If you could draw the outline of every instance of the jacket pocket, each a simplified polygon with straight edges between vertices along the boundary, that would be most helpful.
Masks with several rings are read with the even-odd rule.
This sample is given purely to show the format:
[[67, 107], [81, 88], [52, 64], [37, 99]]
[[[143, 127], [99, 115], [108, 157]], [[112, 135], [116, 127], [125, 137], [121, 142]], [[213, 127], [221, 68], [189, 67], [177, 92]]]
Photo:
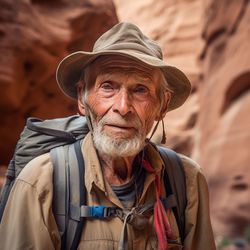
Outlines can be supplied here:
[[181, 244], [181, 240], [179, 237], [178, 239], [172, 240], [168, 240], [168, 249], [175, 250], [179, 250], [183, 249], [183, 245]]
[[182, 250], [183, 248], [184, 247], [180, 244], [176, 243], [169, 243], [168, 245], [168, 249], [171, 250]]
[[[179, 242], [181, 241], [177, 239], [175, 240], [168, 240], [168, 250], [181, 250], [183, 249], [183, 245]], [[150, 243], [150, 248], [149, 246], [145, 249], [149, 250], [147, 249], [154, 250], [158, 250], [158, 242], [157, 237], [150, 237], [149, 241]]]

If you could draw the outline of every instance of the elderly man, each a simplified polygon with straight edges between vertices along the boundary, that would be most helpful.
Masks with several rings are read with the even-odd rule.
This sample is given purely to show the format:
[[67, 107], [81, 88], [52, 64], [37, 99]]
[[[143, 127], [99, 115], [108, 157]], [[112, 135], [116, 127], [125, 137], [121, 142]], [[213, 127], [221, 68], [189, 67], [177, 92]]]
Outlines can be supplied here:
[[[92, 206], [98, 206], [102, 205], [124, 209], [130, 214], [139, 207], [150, 207], [146, 204], [153, 204], [148, 210], [146, 222], [141, 216], [142, 225], [126, 224], [128, 216], [124, 218], [114, 217], [102, 219], [86, 218], [77, 249], [179, 249], [194, 250], [211, 250], [215, 249], [209, 214], [207, 185], [198, 165], [187, 157], [180, 155], [185, 174], [187, 204], [185, 210], [185, 235], [182, 243], [176, 218], [171, 208], [163, 206], [163, 198], [168, 196], [162, 174], [165, 166], [156, 147], [146, 138], [153, 126], [163, 119], [167, 111], [177, 108], [184, 103], [190, 92], [190, 83], [184, 74], [176, 68], [168, 65], [162, 60], [162, 53], [160, 48], [156, 43], [145, 36], [135, 25], [128, 23], [120, 23], [102, 35], [96, 42], [92, 52], [77, 52], [70, 55], [61, 62], [57, 71], [57, 78], [59, 85], [65, 94], [78, 100], [79, 112], [87, 118], [90, 132], [83, 140], [81, 148], [85, 163], [85, 184], [87, 192], [87, 205]], [[53, 165], [49, 154], [43, 154], [30, 162], [24, 169], [16, 181], [11, 193], [4, 213], [0, 230], [1, 249], [60, 249], [62, 244], [52, 208], [53, 186]]]

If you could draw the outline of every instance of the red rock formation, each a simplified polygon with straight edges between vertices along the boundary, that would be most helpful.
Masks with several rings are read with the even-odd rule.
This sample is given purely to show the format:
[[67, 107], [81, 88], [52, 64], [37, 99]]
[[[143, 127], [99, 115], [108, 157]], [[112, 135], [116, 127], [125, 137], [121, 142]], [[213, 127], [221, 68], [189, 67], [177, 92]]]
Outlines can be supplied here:
[[203, 34], [206, 43], [201, 58], [203, 65], [203, 78], [199, 90], [201, 106], [198, 123], [200, 135], [196, 148], [200, 163], [206, 167], [211, 196], [211, 209], [215, 233], [219, 235], [238, 236], [242, 234], [247, 225], [250, 226], [250, 174], [249, 170], [250, 155], [249, 151], [250, 147], [250, 135], [249, 131], [250, 125], [249, 111], [250, 103], [250, 45], [249, 41], [250, 27], [250, 6], [249, 1], [241, 0], [228, 1], [224, 0], [220, 1], [212, 0], [207, 2], [205, 9], [205, 20]]
[[53, 1], [39, 0], [32, 0], [28, 1], [24, 0], [17, 1], [9, 0], [0, 0], [0, 50], [1, 54], [0, 61], [0, 109], [1, 113], [0, 142], [0, 164], [6, 164], [13, 152], [15, 143], [27, 117], [32, 116], [37, 116], [42, 118], [57, 117], [68, 115], [76, 112], [76, 108], [75, 104], [61, 93], [56, 84], [55, 77], [55, 70], [58, 63], [63, 57], [71, 52], [79, 50], [91, 50], [93, 43], [97, 37], [116, 23], [117, 19], [115, 10], [111, 0], [57, 0]]

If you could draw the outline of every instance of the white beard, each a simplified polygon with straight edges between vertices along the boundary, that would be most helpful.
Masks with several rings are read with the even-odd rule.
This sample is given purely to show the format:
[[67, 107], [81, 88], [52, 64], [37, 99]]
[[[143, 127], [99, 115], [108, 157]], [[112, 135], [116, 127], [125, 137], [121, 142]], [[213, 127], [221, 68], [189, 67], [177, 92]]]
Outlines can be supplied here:
[[109, 136], [105, 134], [102, 130], [101, 126], [96, 126], [98, 127], [94, 128], [93, 135], [93, 139], [95, 146], [99, 152], [113, 157], [124, 157], [133, 156], [139, 153], [144, 146], [145, 144], [145, 140], [138, 136], [135, 137], [131, 139], [116, 139]]
[[94, 120], [94, 118], [92, 114], [91, 115], [91, 119], [93, 127], [93, 141], [96, 148], [99, 152], [113, 157], [126, 157], [133, 156], [137, 154], [142, 150], [145, 145], [146, 134], [144, 130], [140, 129], [141, 125], [139, 119], [133, 119], [133, 120], [136, 125], [136, 127], [139, 127], [138, 131], [133, 138], [124, 139], [124, 138], [114, 138], [106, 134], [103, 129], [105, 122], [108, 119], [104, 116], [97, 124]]

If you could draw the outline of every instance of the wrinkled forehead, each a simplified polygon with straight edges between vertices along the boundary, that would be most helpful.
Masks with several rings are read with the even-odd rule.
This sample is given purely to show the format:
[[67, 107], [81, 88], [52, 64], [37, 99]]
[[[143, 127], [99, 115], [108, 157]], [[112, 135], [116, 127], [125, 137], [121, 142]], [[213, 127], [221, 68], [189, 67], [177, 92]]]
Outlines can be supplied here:
[[117, 73], [125, 73], [134, 74], [139, 77], [151, 79], [149, 80], [155, 80], [161, 75], [161, 71], [157, 68], [150, 66], [139, 61], [137, 61], [127, 57], [116, 55], [118, 56], [112, 55], [110, 56], [102, 56], [98, 57], [95, 61], [88, 65], [88, 70], [91, 76], [90, 77], [94, 77], [95, 78], [99, 75]]

